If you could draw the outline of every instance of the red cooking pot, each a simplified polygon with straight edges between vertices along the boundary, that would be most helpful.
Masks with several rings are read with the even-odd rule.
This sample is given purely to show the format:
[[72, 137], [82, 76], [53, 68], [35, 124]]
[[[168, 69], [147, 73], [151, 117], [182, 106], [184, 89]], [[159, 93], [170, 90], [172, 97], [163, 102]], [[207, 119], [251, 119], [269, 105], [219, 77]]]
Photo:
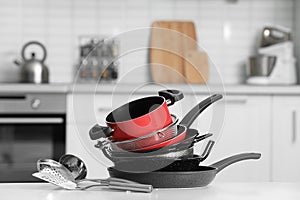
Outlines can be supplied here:
[[90, 131], [90, 136], [92, 140], [98, 139], [102, 137], [107, 137], [111, 136], [113, 141], [121, 141], [128, 140], [144, 136], [157, 130], [159, 130], [167, 126], [172, 123], [172, 118], [169, 111], [168, 106], [173, 105], [177, 101], [181, 100], [183, 96], [182, 92], [175, 90], [163, 90], [158, 92], [159, 96], [152, 96], [139, 99], [130, 102], [114, 110], [106, 116], [106, 121], [107, 127], [96, 124]]
[[[129, 140], [118, 142], [111, 141], [111, 138], [103, 142], [103, 148], [108, 148], [115, 152], [120, 151], [124, 151], [141, 152], [153, 150], [157, 150], [161, 148], [167, 148], [171, 145], [179, 143], [184, 140], [185, 140], [187, 132], [192, 132], [188, 131], [190, 127], [198, 116], [208, 107], [215, 102], [223, 98], [222, 94], [214, 94], [199, 103], [195, 106], [186, 114], [178, 125], [176, 125], [176, 122], [166, 127], [166, 130], [161, 130], [133, 140]], [[160, 133], [170, 137], [163, 138], [159, 138]], [[95, 134], [91, 129], [90, 134], [91, 140]], [[192, 140], [188, 140], [191, 142], [188, 145], [192, 144]], [[94, 130], [98, 127], [94, 126]], [[101, 126], [99, 129], [101, 130]]]
[[187, 131], [193, 123], [198, 116], [208, 107], [215, 102], [223, 98], [224, 97], [220, 94], [214, 94], [207, 98], [202, 101], [195, 106], [186, 114], [178, 125], [174, 125], [167, 129], [175, 129], [174, 132], [178, 133], [173, 137], [167, 140], [162, 141], [162, 142], [151, 145], [138, 149], [124, 149], [126, 150], [138, 152], [139, 151], [147, 151], [161, 148], [170, 146], [170, 145], [178, 143], [182, 141], [186, 138]]

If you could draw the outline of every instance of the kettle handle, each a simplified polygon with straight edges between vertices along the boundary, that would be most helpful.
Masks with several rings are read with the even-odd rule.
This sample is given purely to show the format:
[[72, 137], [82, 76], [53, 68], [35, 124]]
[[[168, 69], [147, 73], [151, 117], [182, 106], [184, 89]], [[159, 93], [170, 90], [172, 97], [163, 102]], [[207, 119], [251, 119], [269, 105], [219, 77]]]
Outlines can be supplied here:
[[28, 46], [33, 45], [37, 45], [41, 47], [43, 51], [44, 55], [42, 59], [38, 61], [41, 61], [43, 63], [45, 60], [47, 56], [47, 52], [45, 46], [39, 42], [37, 41], [31, 41], [27, 43], [22, 47], [21, 53], [23, 60], [27, 60], [25, 56], [25, 51]]

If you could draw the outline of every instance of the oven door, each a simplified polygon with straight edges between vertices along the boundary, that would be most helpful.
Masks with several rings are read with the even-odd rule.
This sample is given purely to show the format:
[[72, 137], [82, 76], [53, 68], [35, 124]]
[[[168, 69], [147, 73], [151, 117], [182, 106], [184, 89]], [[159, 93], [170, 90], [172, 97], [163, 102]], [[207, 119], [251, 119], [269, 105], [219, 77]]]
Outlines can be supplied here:
[[0, 182], [37, 182], [38, 180], [30, 175], [37, 171], [36, 163], [39, 158], [50, 158], [58, 160], [61, 155], [65, 153], [65, 135], [66, 131], [65, 116], [64, 114], [39, 114], [29, 115], [21, 114], [3, 115], [0, 115]]

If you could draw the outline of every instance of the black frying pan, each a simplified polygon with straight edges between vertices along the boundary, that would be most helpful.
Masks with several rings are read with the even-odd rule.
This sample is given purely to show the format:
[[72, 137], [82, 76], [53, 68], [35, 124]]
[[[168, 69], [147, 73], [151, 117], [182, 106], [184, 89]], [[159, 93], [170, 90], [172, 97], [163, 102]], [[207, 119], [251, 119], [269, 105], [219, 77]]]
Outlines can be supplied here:
[[108, 171], [111, 177], [121, 178], [130, 180], [145, 184], [150, 184], [156, 188], [184, 188], [201, 187], [206, 186], [212, 182], [217, 174], [226, 167], [230, 165], [239, 161], [250, 159], [259, 159], [262, 155], [259, 153], [243, 153], [226, 158], [213, 164], [209, 166], [196, 166], [193, 170], [188, 170], [184, 169], [176, 171], [164, 171], [160, 170], [152, 172], [143, 173], [139, 173], [129, 172], [120, 171], [112, 167], [108, 168]]
[[209, 141], [206, 146], [201, 156], [195, 155], [187, 159], [189, 160], [176, 157], [151, 156], [129, 157], [124, 157], [118, 158], [114, 157], [110, 159], [114, 162], [115, 167], [114, 168], [121, 171], [134, 172], [146, 172], [153, 171], [167, 167], [169, 169], [174, 167], [174, 166], [178, 167], [182, 166], [183, 169], [185, 167], [183, 166], [191, 165], [198, 166], [200, 162], [206, 159], [210, 153], [212, 148], [214, 144], [214, 141]]

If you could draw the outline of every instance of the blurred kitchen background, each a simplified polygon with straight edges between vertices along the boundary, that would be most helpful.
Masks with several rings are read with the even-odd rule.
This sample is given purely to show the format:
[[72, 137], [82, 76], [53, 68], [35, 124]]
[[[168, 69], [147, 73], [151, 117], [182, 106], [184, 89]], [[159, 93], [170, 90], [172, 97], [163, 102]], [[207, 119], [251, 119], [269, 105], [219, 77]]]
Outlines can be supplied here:
[[[77, 0], [55, 0], [51, 1], [41, 0], [13, 0], [9, 1], [1, 1], [0, 12], [1, 17], [0, 22], [1, 27], [0, 34], [0, 82], [18, 82], [18, 68], [11, 62], [18, 56], [23, 45], [30, 40], [38, 40], [46, 46], [48, 53], [46, 62], [51, 71], [50, 82], [55, 83], [64, 83], [72, 82], [75, 73], [79, 55], [80, 37], [87, 36], [113, 36], [123, 32], [142, 27], [150, 27], [152, 22], [156, 20], [189, 20], [195, 23], [198, 43], [205, 48], [210, 57], [218, 68], [225, 84], [239, 84], [245, 82], [245, 65], [249, 56], [255, 54], [260, 43], [262, 29], [267, 25], [280, 25], [290, 29], [295, 48], [295, 55], [299, 60], [300, 54], [300, 13], [300, 2], [296, 0], [213, 0], [163, 0], [129, 0], [125, 1], [117, 0], [106, 1], [102, 0], [91, 0], [87, 1]], [[119, 64], [119, 77], [138, 65], [146, 63], [147, 59], [147, 51], [140, 51], [124, 57]], [[137, 76], [132, 72], [133, 79], [128, 79], [128, 82], [142, 82], [150, 80], [150, 75], [146, 69]], [[212, 68], [208, 82], [217, 83], [216, 73]], [[136, 38], [143, 38], [148, 43], [150, 33], [141, 32]]]
[[[56, 159], [64, 153], [72, 153], [82, 158], [88, 166], [90, 177], [107, 177], [106, 167], [112, 164], [94, 146], [87, 133], [95, 123], [105, 124], [105, 117], [112, 109], [133, 99], [156, 94], [162, 85], [146, 84], [152, 81], [152, 74], [149, 65], [149, 50], [145, 48], [131, 51], [109, 65], [109, 70], [103, 71], [98, 67], [107, 65], [115, 57], [135, 47], [148, 47], [150, 43], [151, 29], [146, 29], [156, 21], [158, 25], [164, 21], [175, 22], [182, 21], [193, 22], [198, 43], [211, 59], [206, 60], [206, 54], [190, 54], [195, 61], [208, 61], [199, 65], [208, 78], [199, 82], [205, 84], [166, 84], [165, 87], [182, 90], [186, 98], [169, 109], [180, 118], [196, 103], [214, 93], [224, 93], [224, 99], [201, 115], [193, 125], [201, 133], [212, 132], [217, 142], [210, 157], [205, 161], [210, 164], [227, 156], [243, 152], [262, 152], [262, 158], [256, 162], [241, 163], [223, 171], [216, 181], [300, 181], [300, 145], [299, 141], [300, 121], [300, 87], [296, 83], [299, 76], [300, 44], [300, 1], [296, 0], [50, 0], [0, 0], [0, 175], [0, 182], [27, 181], [36, 181], [30, 174], [35, 171], [36, 158], [47, 157]], [[25, 48], [28, 59], [30, 51], [32, 59], [29, 63], [21, 60], [21, 49], [28, 41], [37, 41], [44, 45], [47, 52], [45, 63], [48, 69], [49, 84], [21, 84], [20, 70], [34, 68], [39, 81], [42, 80], [40, 70], [46, 67], [35, 59], [42, 57], [42, 46], [32, 49], [36, 42]], [[277, 62], [274, 66], [274, 58], [266, 57], [254, 59], [251, 83], [256, 86], [248, 84], [249, 57], [259, 54], [275, 55]], [[262, 44], [262, 36], [270, 36], [273, 29], [277, 29], [275, 41], [267, 39]], [[103, 76], [104, 84], [99, 87], [95, 84], [99, 76]], [[274, 84], [265, 85], [271, 71]], [[199, 153], [204, 145], [199, 144], [195, 148], [195, 152]], [[161, 75], [166, 79], [170, 77], [170, 73]], [[74, 79], [82, 84], [73, 85]], [[99, 48], [89, 54], [97, 44]], [[111, 36], [112, 40], [102, 41]], [[24, 82], [28, 81], [25, 76]]]

